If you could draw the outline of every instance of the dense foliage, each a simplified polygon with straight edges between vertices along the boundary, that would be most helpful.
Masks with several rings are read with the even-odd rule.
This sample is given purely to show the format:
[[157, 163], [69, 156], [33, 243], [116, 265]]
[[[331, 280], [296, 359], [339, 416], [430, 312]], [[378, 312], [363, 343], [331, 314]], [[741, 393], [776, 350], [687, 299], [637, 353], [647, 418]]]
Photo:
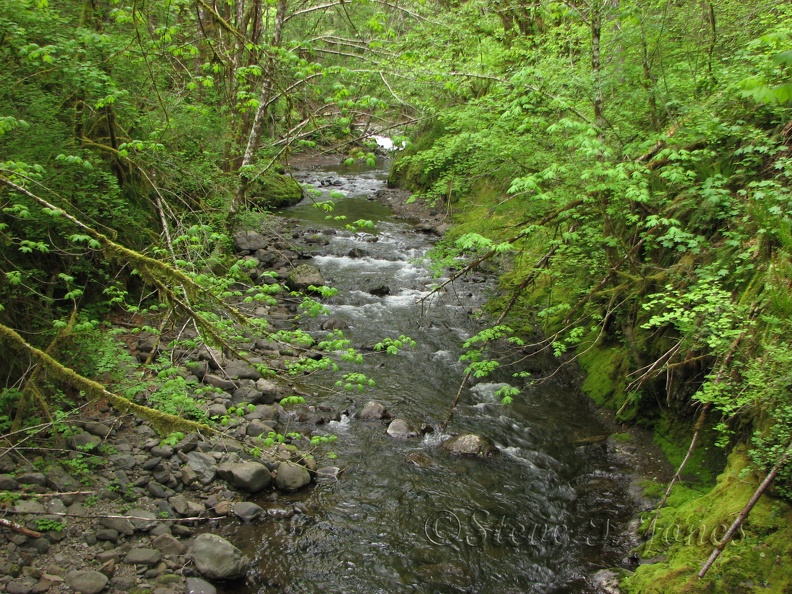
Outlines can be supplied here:
[[[695, 459], [707, 446], [748, 444], [750, 469], [763, 475], [778, 465], [792, 444], [792, 394], [790, 387], [792, 288], [792, 81], [792, 9], [782, 1], [648, 0], [479, 0], [434, 2], [245, 0], [225, 3], [179, 0], [146, 3], [0, 0], [0, 243], [0, 322], [4, 343], [22, 350], [0, 362], [7, 383], [0, 398], [3, 430], [35, 399], [64, 400], [63, 386], [91, 392], [79, 378], [113, 379], [126, 364], [100, 323], [119, 309], [140, 315], [145, 322], [192, 319], [197, 333], [208, 342], [230, 347], [246, 322], [226, 303], [245, 281], [245, 264], [228, 257], [228, 232], [254, 220], [244, 209], [258, 195], [287, 201], [293, 191], [281, 167], [296, 150], [329, 147], [370, 160], [365, 135], [384, 130], [409, 130], [415, 142], [396, 163], [391, 182], [404, 184], [461, 222], [434, 255], [440, 265], [457, 265], [459, 253], [503, 263], [502, 295], [490, 305], [496, 325], [468, 342], [469, 376], [484, 376], [499, 367], [489, 348], [506, 340], [521, 357], [548, 350], [565, 363], [577, 361], [589, 372], [585, 388], [599, 404], [610, 405], [624, 422], [652, 425], [661, 442], [680, 417], [700, 440], [690, 463], [704, 483], [712, 483], [712, 469]], [[80, 374], [45, 383], [29, 360], [33, 345]], [[783, 465], [775, 489], [787, 498], [792, 491], [790, 468]], [[518, 377], [502, 395], [507, 403], [521, 383], [538, 379]], [[260, 287], [247, 297], [267, 301], [267, 289]], [[536, 327], [544, 333], [535, 345], [525, 343]], [[677, 464], [688, 446], [677, 443]]]

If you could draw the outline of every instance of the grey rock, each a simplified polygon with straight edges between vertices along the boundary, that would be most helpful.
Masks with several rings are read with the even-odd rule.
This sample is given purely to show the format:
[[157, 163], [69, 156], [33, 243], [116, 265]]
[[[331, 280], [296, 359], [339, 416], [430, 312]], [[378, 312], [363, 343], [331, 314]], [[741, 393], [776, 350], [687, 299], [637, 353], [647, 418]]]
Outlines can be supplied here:
[[130, 518], [132, 524], [136, 531], [142, 532], [146, 532], [152, 529], [157, 523], [157, 517], [152, 511], [138, 509], [134, 509], [127, 512], [125, 515]]
[[257, 380], [255, 384], [256, 389], [260, 392], [265, 396], [271, 396], [276, 399], [281, 393], [281, 389], [278, 384], [262, 378]]
[[450, 453], [458, 455], [468, 455], [484, 457], [498, 454], [499, 450], [488, 438], [474, 434], [463, 434], [450, 438], [442, 443], [442, 447]]
[[211, 584], [202, 579], [191, 577], [186, 579], [185, 594], [217, 594], [216, 588]]
[[118, 454], [110, 457], [110, 460], [115, 467], [124, 470], [130, 470], [134, 468], [138, 463], [137, 459], [133, 455], [129, 454]]
[[341, 471], [340, 467], [330, 466], [321, 468], [316, 471], [316, 477], [317, 481], [322, 482], [333, 482], [337, 480]]
[[349, 327], [348, 323], [344, 321], [337, 318], [331, 318], [324, 321], [321, 325], [321, 329], [328, 331], [348, 329]]
[[68, 586], [73, 590], [82, 594], [97, 594], [103, 590], [107, 585], [109, 580], [105, 575], [97, 571], [83, 570], [69, 572], [66, 576], [65, 580]]
[[17, 489], [19, 485], [15, 478], [10, 475], [6, 474], [0, 474], [0, 491], [12, 491]]
[[360, 248], [353, 248], [347, 253], [347, 257], [354, 259], [362, 258], [369, 255], [368, 251]]
[[246, 430], [246, 434], [251, 437], [256, 437], [262, 435], [266, 435], [274, 430], [272, 426], [258, 419], [253, 419], [249, 424]]
[[207, 485], [213, 481], [217, 472], [217, 466], [214, 458], [207, 454], [197, 451], [193, 451], [186, 454], [188, 466], [194, 470], [201, 484]]
[[133, 524], [129, 519], [121, 518], [104, 517], [99, 519], [99, 525], [109, 528], [127, 536], [134, 534], [135, 529]]
[[233, 391], [231, 403], [236, 406], [248, 404], [253, 404], [266, 402], [267, 400], [274, 401], [274, 398], [267, 398], [258, 390], [253, 386], [243, 386]]
[[151, 353], [159, 345], [160, 341], [159, 337], [157, 335], [147, 334], [149, 335], [144, 335], [139, 338], [136, 345], [138, 351], [145, 353]]
[[360, 420], [380, 420], [385, 418], [389, 418], [389, 414], [386, 408], [382, 403], [375, 401], [369, 401], [357, 416]]
[[175, 451], [173, 447], [167, 446], [158, 445], [150, 448], [150, 454], [153, 456], [158, 456], [164, 458], [169, 458], [173, 455]]
[[246, 251], [250, 252], [254, 252], [265, 249], [269, 247], [270, 241], [263, 235], [255, 231], [242, 231], [234, 235], [234, 244], [237, 251], [240, 252]]
[[189, 486], [198, 480], [197, 474], [190, 466], [186, 465], [181, 468], [180, 474], [180, 478], [182, 482], [185, 486]]
[[12, 580], [6, 584], [5, 591], [9, 594], [31, 594], [37, 584], [37, 580], [30, 577], [24, 577], [24, 578]]
[[177, 556], [182, 555], [186, 552], [187, 548], [184, 544], [172, 535], [167, 533], [162, 533], [152, 540], [152, 546], [164, 555], [170, 555]]
[[31, 485], [46, 486], [47, 482], [46, 476], [42, 473], [38, 472], [28, 473], [18, 474], [16, 477], [16, 481], [21, 485]]
[[31, 513], [38, 514], [44, 513], [46, 510], [44, 506], [37, 501], [33, 500], [20, 500], [15, 503], [14, 508], [15, 512], [19, 514]]
[[98, 422], [86, 422], [84, 425], [84, 430], [89, 433], [93, 435], [97, 436], [101, 438], [106, 438], [111, 434], [112, 428], [104, 423]]
[[325, 281], [321, 273], [317, 267], [311, 264], [304, 263], [296, 266], [289, 272], [286, 278], [287, 286], [294, 291], [307, 291], [309, 286], [321, 286], [325, 285]]
[[119, 538], [119, 532], [113, 529], [107, 528], [100, 528], [96, 530], [95, 536], [97, 540], [102, 541], [106, 541], [114, 543], [117, 543]]
[[79, 490], [79, 483], [59, 465], [55, 464], [48, 467], [46, 473], [47, 481], [47, 485], [54, 490], [60, 492], [67, 492]]
[[180, 452], [186, 454], [196, 449], [197, 445], [199, 441], [199, 435], [196, 433], [191, 433], [184, 437], [180, 442], [176, 444], [175, 449]]
[[223, 378], [213, 374], [206, 374], [203, 378], [203, 382], [207, 384], [225, 391], [230, 392], [237, 388], [237, 384], [233, 381], [229, 379]]
[[231, 463], [227, 463], [218, 467], [218, 475], [222, 478], [230, 483], [235, 487], [253, 493], [261, 491], [269, 486], [272, 482], [272, 478], [268, 469], [263, 465], [259, 463], [250, 461], [251, 462]]
[[251, 365], [243, 361], [230, 361], [225, 365], [224, 372], [232, 379], [247, 379], [256, 380], [261, 378], [261, 374]]
[[82, 432], [72, 436], [67, 440], [72, 449], [79, 449], [83, 450], [98, 447], [103, 440], [99, 437], [86, 432]]
[[197, 570], [203, 576], [212, 579], [235, 579], [244, 578], [250, 566], [250, 560], [237, 548], [224, 538], [216, 535], [204, 533], [196, 538], [193, 545], [192, 556]]
[[239, 502], [233, 506], [233, 511], [235, 515], [245, 522], [250, 522], [260, 517], [264, 510], [256, 504], [249, 502]]
[[210, 366], [208, 361], [188, 361], [185, 365], [188, 370], [200, 380], [202, 380], [206, 374], [210, 372]]
[[405, 420], [396, 418], [390, 423], [387, 429], [387, 434], [392, 437], [400, 439], [405, 439], [416, 436], [417, 434], [408, 424]]
[[127, 564], [136, 565], [144, 565], [150, 567], [156, 566], [161, 559], [161, 553], [155, 549], [145, 548], [132, 548], [124, 558], [123, 562]]
[[292, 462], [282, 462], [278, 467], [275, 483], [279, 490], [292, 491], [300, 489], [310, 482], [310, 474], [306, 468]]
[[153, 457], [146, 460], [140, 465], [143, 470], [151, 471], [155, 469], [162, 461], [162, 457], [158, 456]]
[[220, 403], [213, 403], [207, 407], [207, 414], [209, 418], [218, 417], [222, 417], [227, 415], [227, 409], [225, 405]]

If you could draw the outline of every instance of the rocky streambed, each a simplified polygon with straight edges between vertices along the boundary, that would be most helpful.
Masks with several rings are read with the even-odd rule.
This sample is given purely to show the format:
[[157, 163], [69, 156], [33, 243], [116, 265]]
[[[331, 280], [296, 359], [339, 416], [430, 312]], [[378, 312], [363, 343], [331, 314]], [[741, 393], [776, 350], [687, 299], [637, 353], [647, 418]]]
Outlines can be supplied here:
[[[6, 528], [0, 529], [0, 591], [18, 593], [68, 591], [188, 592], [361, 592], [470, 591], [482, 588], [491, 592], [602, 591], [602, 579], [591, 577], [604, 566], [629, 566], [630, 520], [636, 510], [633, 469], [647, 462], [638, 449], [606, 438], [609, 431], [588, 407], [574, 388], [575, 377], [561, 376], [538, 391], [527, 387], [525, 400], [506, 411], [493, 395], [502, 384], [484, 380], [466, 391], [455, 417], [452, 439], [440, 426], [462, 374], [458, 344], [477, 329], [469, 316], [483, 302], [482, 277], [471, 277], [462, 293], [440, 298], [429, 316], [416, 302], [437, 281], [415, 261], [447, 226], [443, 215], [419, 204], [407, 204], [405, 194], [385, 188], [381, 173], [363, 175], [322, 167], [304, 169], [301, 181], [346, 191], [338, 212], [377, 216], [382, 229], [376, 233], [359, 232], [315, 217], [309, 204], [295, 209], [293, 218], [269, 219], [265, 227], [236, 233], [235, 253], [250, 263], [248, 273], [256, 285], [283, 285], [273, 304], [235, 302], [247, 316], [268, 318], [274, 331], [301, 329], [321, 341], [341, 328], [368, 357], [362, 368], [377, 384], [371, 395], [338, 393], [325, 397], [330, 380], [286, 372], [298, 359], [320, 361], [328, 355], [311, 344], [289, 343], [274, 336], [250, 336], [239, 345], [245, 360], [211, 348], [167, 347], [172, 337], [190, 337], [187, 327], [169, 334], [126, 336], [131, 353], [140, 363], [167, 355], [196, 406], [216, 422], [217, 433], [159, 436], [146, 420], [118, 414], [103, 402], [92, 403], [59, 439], [56, 458], [17, 447], [0, 450], [0, 489]], [[328, 299], [329, 313], [311, 319], [288, 290], [302, 290], [328, 282], [349, 297]], [[393, 362], [373, 352], [371, 342], [402, 332], [420, 340]], [[153, 404], [159, 396], [154, 388], [136, 394], [141, 403]], [[263, 378], [256, 364], [280, 372]]]

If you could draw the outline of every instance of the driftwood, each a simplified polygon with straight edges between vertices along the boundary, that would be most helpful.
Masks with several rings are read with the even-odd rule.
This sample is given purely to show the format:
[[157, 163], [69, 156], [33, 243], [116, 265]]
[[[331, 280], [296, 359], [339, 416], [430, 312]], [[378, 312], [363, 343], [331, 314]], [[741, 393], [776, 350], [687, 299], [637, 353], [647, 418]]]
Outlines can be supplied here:
[[0, 526], [8, 528], [15, 532], [22, 534], [28, 537], [37, 539], [42, 537], [42, 533], [31, 530], [25, 527], [5, 519], [0, 518]]

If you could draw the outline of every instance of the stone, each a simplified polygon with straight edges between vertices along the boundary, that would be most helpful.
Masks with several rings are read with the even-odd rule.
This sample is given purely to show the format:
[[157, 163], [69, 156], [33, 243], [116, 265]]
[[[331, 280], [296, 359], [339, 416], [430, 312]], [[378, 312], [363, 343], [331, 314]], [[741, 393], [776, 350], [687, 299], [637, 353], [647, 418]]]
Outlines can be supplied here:
[[201, 575], [210, 579], [240, 579], [245, 577], [250, 566], [250, 560], [238, 548], [222, 537], [212, 534], [204, 533], [195, 538], [192, 550], [192, 555], [196, 568]]
[[238, 502], [233, 507], [233, 513], [244, 522], [250, 522], [260, 517], [264, 510], [256, 504], [249, 502]]
[[380, 420], [389, 417], [389, 413], [384, 405], [376, 401], [369, 401], [357, 416], [360, 420]]
[[47, 482], [47, 486], [58, 492], [69, 492], [79, 490], [80, 484], [58, 464], [53, 464], [48, 467], [46, 472]]
[[227, 463], [218, 467], [218, 475], [235, 487], [251, 493], [256, 493], [268, 487], [272, 483], [272, 478], [268, 469], [263, 465], [259, 463], [250, 461], [251, 462], [231, 463]]
[[366, 257], [369, 255], [369, 252], [361, 248], [353, 248], [347, 253], [347, 257], [355, 259]]
[[250, 404], [255, 404], [260, 402], [264, 402], [267, 400], [274, 401], [274, 398], [267, 398], [258, 390], [253, 386], [242, 386], [234, 391], [232, 395], [231, 403], [236, 406]]
[[416, 466], [420, 468], [427, 468], [433, 465], [433, 461], [432, 458], [423, 452], [417, 451], [413, 451], [405, 455], [405, 461]]
[[258, 419], [253, 419], [249, 424], [246, 430], [246, 435], [252, 437], [256, 437], [262, 435], [266, 435], [274, 430], [272, 426]]
[[463, 434], [450, 438], [442, 443], [442, 448], [451, 453], [457, 455], [468, 455], [484, 457], [495, 455], [499, 453], [498, 449], [488, 438], [474, 434]]
[[185, 486], [189, 486], [198, 480], [197, 473], [188, 465], [186, 465], [181, 468], [180, 473], [180, 478], [182, 482]]
[[234, 235], [234, 245], [237, 252], [241, 252], [245, 251], [254, 252], [260, 249], [266, 249], [269, 245], [269, 240], [263, 234], [251, 230], [246, 231], [242, 231]]
[[104, 517], [99, 519], [99, 524], [107, 528], [118, 531], [118, 533], [130, 536], [134, 533], [135, 529], [133, 524], [129, 519], [121, 518]]
[[217, 467], [215, 459], [209, 455], [198, 451], [192, 451], [186, 454], [187, 458], [187, 465], [194, 470], [201, 484], [207, 485], [213, 481], [217, 472]]
[[31, 577], [24, 577], [24, 578], [13, 580], [7, 583], [4, 590], [9, 594], [31, 594], [37, 583], [37, 580]]
[[325, 281], [321, 273], [317, 267], [311, 264], [303, 263], [294, 267], [288, 274], [286, 278], [287, 286], [293, 291], [307, 291], [309, 286], [325, 286]]
[[84, 570], [70, 571], [66, 576], [65, 580], [68, 586], [73, 590], [82, 594], [97, 594], [103, 590], [107, 585], [109, 581], [108, 577], [98, 571]]
[[156, 566], [161, 561], [161, 554], [158, 550], [147, 548], [132, 548], [124, 558], [123, 562], [127, 564], [136, 565], [144, 565], [150, 567]]
[[83, 427], [85, 431], [93, 435], [97, 436], [101, 438], [107, 438], [110, 434], [113, 428], [103, 423], [90, 421], [92, 422], [86, 422]]
[[117, 543], [119, 538], [119, 532], [113, 529], [107, 528], [100, 528], [96, 530], [95, 536], [97, 540], [102, 541], [106, 541], [114, 543]]
[[232, 360], [226, 363], [224, 370], [230, 379], [247, 379], [256, 380], [261, 378], [261, 374], [251, 365], [243, 361]]
[[110, 461], [112, 462], [113, 466], [119, 469], [126, 470], [130, 470], [134, 468], [138, 463], [137, 459], [133, 455], [129, 454], [118, 454], [110, 457]]
[[400, 439], [406, 439], [418, 435], [411, 428], [405, 420], [396, 418], [390, 423], [387, 429], [387, 434], [392, 437]]
[[282, 462], [278, 467], [275, 482], [278, 489], [286, 491], [293, 491], [301, 488], [310, 482], [310, 474], [306, 468], [298, 464], [291, 462]]
[[185, 594], [217, 594], [216, 588], [211, 584], [202, 579], [193, 577], [189, 577], [186, 579]]
[[203, 378], [203, 382], [211, 386], [216, 387], [224, 391], [231, 392], [237, 388], [237, 384], [233, 381], [229, 379], [223, 378], [213, 374], [206, 374]]
[[137, 509], [129, 510], [125, 515], [130, 518], [130, 520], [135, 530], [141, 532], [147, 532], [153, 528], [157, 523], [157, 517], [152, 511]]
[[333, 482], [337, 480], [341, 471], [340, 467], [330, 466], [321, 468], [316, 471], [316, 480], [319, 482]]
[[71, 448], [77, 450], [86, 450], [97, 447], [102, 443], [102, 439], [99, 437], [86, 432], [82, 432], [72, 436], [67, 440]]
[[341, 330], [348, 329], [349, 327], [348, 323], [344, 321], [337, 318], [331, 318], [324, 321], [321, 325], [321, 329], [326, 331]]
[[384, 297], [390, 294], [390, 288], [385, 285], [381, 285], [372, 288], [368, 290], [368, 293], [374, 296]]
[[29, 513], [40, 514], [46, 511], [45, 507], [42, 504], [35, 500], [19, 500], [14, 504], [14, 509], [17, 514], [22, 514]]
[[152, 546], [164, 555], [170, 555], [177, 556], [182, 555], [186, 552], [187, 548], [182, 542], [168, 533], [165, 533], [158, 536], [152, 540]]
[[21, 485], [30, 485], [47, 486], [47, 481], [46, 477], [43, 473], [37, 472], [33, 472], [29, 473], [18, 474], [16, 477], [16, 481]]

